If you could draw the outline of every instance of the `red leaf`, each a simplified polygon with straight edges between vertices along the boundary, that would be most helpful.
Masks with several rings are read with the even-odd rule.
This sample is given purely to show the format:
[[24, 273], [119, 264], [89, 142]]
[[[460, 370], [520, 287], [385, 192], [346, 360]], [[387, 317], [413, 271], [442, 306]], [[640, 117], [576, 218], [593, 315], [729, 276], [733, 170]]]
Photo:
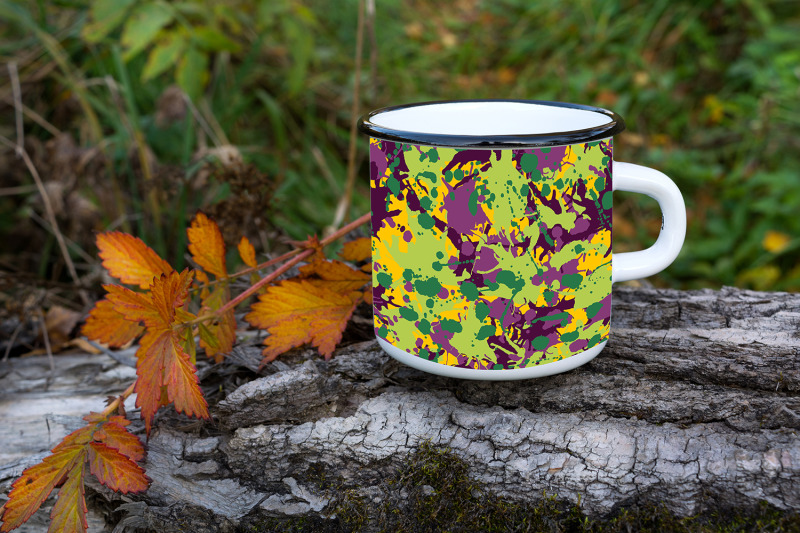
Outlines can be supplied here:
[[159, 324], [163, 321], [152, 300], [152, 296], [148, 293], [139, 293], [118, 285], [103, 285], [108, 293], [106, 298], [112, 305], [114, 310], [121, 315], [127, 320], [133, 323], [142, 323], [149, 327]]
[[202, 213], [198, 212], [187, 230], [189, 244], [188, 248], [195, 262], [205, 270], [219, 278], [227, 277], [225, 254], [225, 247], [222, 235], [217, 224]]
[[148, 489], [149, 481], [142, 468], [126, 456], [115, 449], [100, 442], [91, 442], [88, 447], [88, 457], [91, 473], [95, 475], [100, 482], [113, 490], [121, 492], [125, 494], [129, 492], [140, 492]]
[[94, 432], [94, 438], [95, 441], [104, 443], [134, 461], [139, 461], [143, 459], [145, 455], [144, 449], [141, 442], [138, 437], [129, 432], [126, 427], [130, 422], [122, 416], [113, 416]]
[[103, 266], [108, 270], [109, 274], [124, 283], [136, 285], [143, 289], [147, 289], [153, 283], [153, 278], [162, 274], [166, 274], [173, 270], [171, 266], [159, 256], [140, 239], [131, 235], [119, 232], [99, 233], [97, 240], [99, 255], [103, 261]]
[[105, 299], [98, 302], [91, 311], [82, 329], [82, 333], [90, 339], [99, 341], [114, 347], [121, 347], [128, 343], [142, 334], [144, 330], [138, 323], [129, 320], [116, 310], [113, 303]]
[[136, 405], [141, 408], [141, 415], [145, 422], [149, 434], [154, 416], [160, 407], [174, 401], [176, 411], [201, 418], [209, 418], [207, 406], [202, 394], [194, 365], [191, 363], [189, 355], [184, 351], [178, 334], [170, 329], [162, 329], [146, 333], [137, 352], [137, 380], [135, 388], [137, 394]]

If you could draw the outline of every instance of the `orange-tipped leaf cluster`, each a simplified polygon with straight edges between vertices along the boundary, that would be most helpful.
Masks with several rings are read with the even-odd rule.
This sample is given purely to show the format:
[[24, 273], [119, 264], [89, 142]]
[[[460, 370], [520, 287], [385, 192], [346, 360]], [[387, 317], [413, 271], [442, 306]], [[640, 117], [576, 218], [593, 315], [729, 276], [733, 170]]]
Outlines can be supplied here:
[[84, 477], [87, 461], [91, 473], [102, 483], [113, 490], [124, 493], [145, 491], [150, 483], [144, 471], [137, 463], [144, 457], [144, 449], [138, 438], [125, 428], [130, 422], [122, 416], [109, 416], [93, 413], [84, 418], [88, 424], [66, 436], [42, 462], [25, 470], [12, 486], [8, 499], [3, 508], [1, 532], [8, 532], [20, 526], [33, 515], [56, 487], [61, 486], [56, 503], [52, 510], [49, 532], [82, 532], [86, 530], [86, 507], [84, 495]]
[[[198, 269], [178, 272], [138, 238], [119, 232], [102, 233], [97, 238], [100, 258], [111, 276], [134, 288], [105, 284], [107, 295], [91, 311], [82, 331], [88, 337], [114, 347], [125, 346], [139, 338], [135, 383], [102, 413], [93, 413], [84, 418], [87, 425], [64, 438], [42, 462], [25, 470], [15, 483], [3, 508], [0, 532], [12, 531], [30, 518], [56, 487], [61, 487], [51, 514], [50, 531], [83, 532], [87, 527], [83, 480], [87, 470], [110, 489], [125, 493], [145, 490], [149, 482], [138, 462], [145, 458], [141, 440], [127, 430], [128, 419], [113, 412], [123, 413], [121, 403], [133, 390], [149, 435], [157, 410], [172, 403], [180, 413], [200, 418], [209, 418], [208, 407], [202, 393], [195, 369], [195, 337], [208, 356], [219, 362], [232, 349], [237, 331], [232, 305], [258, 290], [253, 286], [232, 302], [225, 244], [217, 223], [198, 212], [187, 231], [191, 256]], [[371, 301], [369, 238], [346, 243], [340, 253], [342, 261], [325, 259], [322, 242], [313, 236], [297, 246], [314, 252], [301, 255], [309, 262], [299, 268], [299, 276], [270, 285], [268, 279], [259, 280], [255, 248], [244, 236], [236, 247], [254, 286], [259, 281], [260, 295], [246, 319], [256, 327], [269, 330], [263, 354], [266, 362], [289, 350], [309, 343], [330, 359], [358, 303]], [[195, 314], [189, 310], [193, 291], [199, 291], [199, 311]], [[299, 249], [283, 267], [281, 273], [300, 260]], [[358, 270], [347, 263], [363, 263]]]

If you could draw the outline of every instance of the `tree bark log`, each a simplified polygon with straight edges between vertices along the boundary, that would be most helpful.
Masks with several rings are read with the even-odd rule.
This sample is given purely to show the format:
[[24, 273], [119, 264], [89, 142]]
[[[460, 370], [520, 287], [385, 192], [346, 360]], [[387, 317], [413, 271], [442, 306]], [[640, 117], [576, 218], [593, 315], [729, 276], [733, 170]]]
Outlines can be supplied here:
[[[368, 507], [390, 503], [403, 510], [403, 496], [381, 480], [401, 470], [422, 443], [445, 447], [469, 466], [469, 474], [487, 490], [513, 502], [531, 502], [546, 493], [577, 504], [590, 516], [605, 516], [622, 507], [651, 502], [682, 516], [715, 509], [752, 508], [762, 500], [781, 510], [800, 510], [800, 295], [731, 289], [694, 291], [618, 288], [614, 292], [611, 339], [603, 352], [589, 364], [562, 375], [519, 382], [470, 382], [428, 375], [392, 361], [372, 341], [341, 348], [329, 363], [308, 350], [267, 366], [267, 375], [232, 387], [237, 367], [258, 367], [258, 347], [238, 347], [223, 365], [201, 367], [201, 374], [228, 376], [221, 385], [231, 390], [212, 409], [213, 423], [194, 423], [178, 416], [162, 415], [149, 441], [145, 467], [153, 482], [146, 494], [123, 497], [92, 483], [91, 507], [113, 527], [203, 531], [228, 530], [269, 517], [301, 516], [332, 523], [343, 490]], [[17, 360], [0, 370], [0, 385], [6, 393], [0, 400], [0, 437], [12, 439], [0, 459], [0, 488], [4, 493], [23, 467], [38, 461], [55, 440], [18, 434], [35, 423], [36, 415], [19, 407], [54, 393], [20, 379], [21, 365], [36, 366], [32, 360]], [[118, 392], [126, 383], [108, 383], [109, 372], [131, 372], [101, 356], [90, 356], [82, 367], [92, 377], [72, 382], [71, 397]], [[321, 479], [335, 480], [335, 490]]]

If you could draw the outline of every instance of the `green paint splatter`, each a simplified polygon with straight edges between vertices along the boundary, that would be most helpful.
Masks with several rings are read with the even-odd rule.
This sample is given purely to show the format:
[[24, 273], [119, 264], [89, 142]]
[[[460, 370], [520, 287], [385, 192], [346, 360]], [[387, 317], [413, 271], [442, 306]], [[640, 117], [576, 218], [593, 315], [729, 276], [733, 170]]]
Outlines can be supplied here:
[[433, 163], [434, 163], [438, 162], [439, 158], [439, 156], [438, 152], [435, 148], [431, 148], [427, 153], [429, 160]]
[[489, 315], [490, 309], [486, 302], [480, 301], [475, 306], [475, 314], [478, 319], [482, 321]]
[[393, 177], [389, 177], [386, 182], [387, 187], [388, 187], [394, 196], [398, 196], [400, 189], [400, 183], [397, 179]]
[[435, 223], [434, 219], [427, 213], [421, 213], [418, 217], [418, 222], [421, 227], [425, 229], [430, 229], [434, 227]]
[[406, 282], [411, 282], [414, 276], [413, 271], [410, 269], [405, 269], [403, 273], [403, 277]]
[[520, 159], [520, 164], [523, 171], [527, 173], [531, 173], [538, 170], [538, 158], [535, 154], [531, 153], [524, 153]]
[[517, 291], [521, 289], [524, 285], [524, 281], [522, 279], [518, 279], [513, 272], [506, 270], [501, 270], [496, 277], [497, 282], [505, 285], [511, 289]]
[[611, 208], [613, 204], [613, 200], [612, 193], [610, 190], [603, 195], [602, 202], [602, 204], [603, 208], [607, 210]]
[[479, 296], [479, 292], [477, 287], [474, 283], [467, 281], [461, 283], [460, 288], [461, 292], [468, 301], [475, 301]]
[[460, 322], [456, 320], [448, 319], [442, 319], [440, 322], [442, 329], [449, 332], [458, 333], [462, 331], [462, 326]]
[[378, 282], [381, 286], [387, 288], [391, 288], [392, 284], [392, 278], [390, 274], [383, 272], [379, 272], [376, 277]]
[[534, 338], [532, 342], [532, 346], [535, 350], [540, 351], [544, 350], [548, 347], [550, 343], [550, 339], [545, 336], [539, 336]]
[[574, 331], [566, 333], [565, 333], [560, 336], [560, 339], [562, 342], [569, 343], [574, 341], [578, 339], [579, 333], [578, 331]]
[[603, 306], [603, 301], [593, 303], [587, 307], [586, 311], [587, 315], [587, 318], [592, 319], [599, 313]]
[[583, 280], [583, 275], [576, 273], [574, 274], [568, 274], [563, 276], [561, 282], [562, 287], [566, 287], [574, 289], [578, 288]]
[[426, 334], [430, 334], [431, 328], [431, 323], [426, 319], [422, 319], [419, 324], [418, 329], [421, 333]]
[[403, 307], [399, 309], [399, 315], [406, 320], [414, 322], [414, 321], [418, 320], [419, 316], [417, 312], [407, 307]]
[[495, 333], [496, 329], [495, 325], [483, 325], [479, 330], [476, 337], [477, 340], [481, 341], [486, 339]]
[[477, 189], [476, 189], [471, 192], [468, 202], [468, 208], [472, 216], [476, 216], [478, 207], [478, 201], [479, 193]]
[[414, 282], [414, 287], [417, 293], [425, 296], [434, 297], [442, 290], [442, 286], [436, 278], [429, 278], [426, 280], [418, 280]]

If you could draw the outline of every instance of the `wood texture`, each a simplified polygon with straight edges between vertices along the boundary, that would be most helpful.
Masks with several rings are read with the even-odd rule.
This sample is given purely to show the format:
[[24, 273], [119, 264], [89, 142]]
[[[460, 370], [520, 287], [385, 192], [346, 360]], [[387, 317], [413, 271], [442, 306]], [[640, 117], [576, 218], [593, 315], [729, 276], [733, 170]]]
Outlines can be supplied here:
[[[148, 444], [147, 471], [154, 483], [146, 494], [122, 497], [94, 484], [91, 507], [119, 530], [138, 528], [166, 531], [224, 531], [268, 517], [304, 516], [331, 522], [338, 492], [348, 490], [367, 506], [391, 503], [403, 509], [403, 496], [381, 481], [403, 466], [422, 442], [449, 448], [470, 465], [470, 474], [490, 491], [515, 501], [533, 501], [547, 493], [580, 505], [587, 514], [601, 517], [621, 507], [647, 502], [662, 503], [680, 516], [726, 507], [748, 508], [763, 500], [780, 509], [800, 510], [800, 295], [732, 290], [688, 291], [618, 288], [614, 294], [611, 341], [593, 362], [566, 374], [521, 382], [469, 382], [431, 376], [395, 363], [371, 341], [343, 348], [327, 363], [309, 349], [269, 365], [263, 377], [244, 381], [241, 369], [258, 365], [258, 347], [239, 347], [223, 365], [201, 367], [211, 398], [221, 399], [212, 409], [214, 422], [202, 424], [176, 416], [162, 414]], [[4, 492], [25, 465], [34, 463], [54, 441], [41, 432], [30, 438], [16, 430], [35, 426], [35, 404], [55, 393], [97, 401], [74, 415], [101, 408], [103, 395], [124, 388], [123, 380], [108, 382], [108, 376], [125, 376], [129, 370], [102, 356], [90, 356], [84, 364], [56, 359], [60, 374], [44, 392], [43, 383], [16, 377], [36, 363], [19, 359], [0, 369], [0, 438], [11, 439], [0, 457], [0, 489]], [[47, 413], [74, 414], [56, 401], [38, 406], [40, 421]], [[320, 488], [320, 476], [335, 480], [338, 491]], [[75, 379], [76, 368], [95, 369]]]

